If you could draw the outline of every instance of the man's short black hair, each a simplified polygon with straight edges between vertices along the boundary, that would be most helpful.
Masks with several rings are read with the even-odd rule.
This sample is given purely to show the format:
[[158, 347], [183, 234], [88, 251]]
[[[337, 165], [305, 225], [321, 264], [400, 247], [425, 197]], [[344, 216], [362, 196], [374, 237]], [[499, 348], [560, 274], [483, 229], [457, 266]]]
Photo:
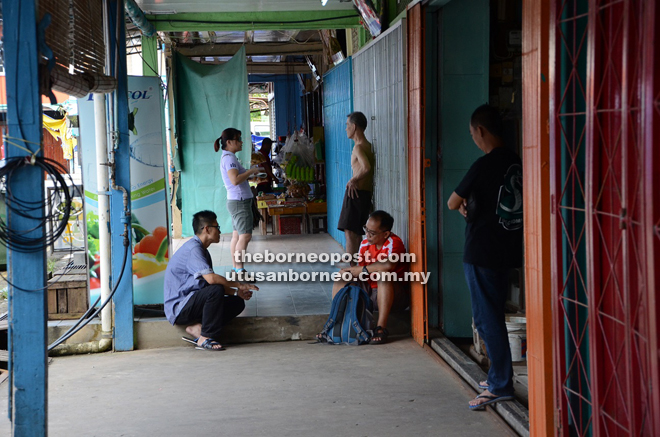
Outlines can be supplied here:
[[365, 115], [361, 112], [357, 111], [351, 113], [347, 115], [349, 122], [354, 124], [358, 127], [363, 131], [365, 131], [367, 127], [367, 119]]
[[481, 126], [487, 130], [493, 135], [500, 138], [502, 137], [502, 120], [498, 110], [490, 105], [487, 104], [480, 106], [473, 112], [470, 122], [473, 129], [475, 129], [479, 126]]
[[204, 210], [194, 214], [192, 224], [195, 235], [200, 235], [205, 226], [209, 226], [213, 224], [217, 219], [217, 215], [213, 212], [208, 210]]
[[393, 217], [388, 213], [382, 210], [376, 210], [369, 215], [369, 218], [379, 221], [379, 226], [382, 231], [391, 231], [394, 221]]
[[258, 150], [262, 150], [265, 148], [271, 149], [272, 148], [273, 140], [267, 137], [262, 140], [262, 144], [260, 149]]

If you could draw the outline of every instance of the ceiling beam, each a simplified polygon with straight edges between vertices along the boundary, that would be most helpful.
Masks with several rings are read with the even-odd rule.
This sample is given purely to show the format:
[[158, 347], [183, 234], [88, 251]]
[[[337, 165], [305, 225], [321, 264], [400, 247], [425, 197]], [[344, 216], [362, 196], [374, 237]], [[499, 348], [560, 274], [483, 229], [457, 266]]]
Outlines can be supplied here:
[[[248, 74], [305, 74], [310, 73], [310, 67], [305, 63], [277, 63], [255, 62], [247, 62], [247, 70]], [[212, 62], [204, 61], [203, 64], [224, 64], [224, 62], [214, 61]]]
[[232, 56], [236, 54], [241, 47], [245, 46], [246, 50], [246, 56], [292, 55], [301, 55], [318, 54], [323, 53], [323, 44], [320, 42], [299, 44], [291, 43], [262, 43], [248, 44], [244, 45], [239, 43], [219, 44], [202, 44], [192, 47], [177, 47], [178, 52], [183, 55], [189, 57], [224, 56]]
[[194, 31], [238, 31], [261, 30], [308, 30], [350, 28], [359, 27], [359, 15], [353, 10], [338, 11], [329, 10], [325, 11], [263, 12], [209, 13], [188, 13], [161, 15], [147, 15], [148, 19], [158, 31], [171, 32]]
[[248, 62], [247, 65], [247, 70], [248, 74], [303, 74], [310, 73], [309, 67], [305, 64], [301, 63], [270, 63]]

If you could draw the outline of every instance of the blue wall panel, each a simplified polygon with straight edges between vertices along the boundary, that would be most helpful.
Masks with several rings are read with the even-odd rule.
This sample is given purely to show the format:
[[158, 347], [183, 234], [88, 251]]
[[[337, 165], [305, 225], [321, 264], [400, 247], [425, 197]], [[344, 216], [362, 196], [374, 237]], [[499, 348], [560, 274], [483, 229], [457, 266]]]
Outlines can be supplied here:
[[302, 124], [301, 95], [300, 84], [297, 75], [291, 74], [288, 75], [248, 74], [248, 82], [273, 82], [274, 86], [275, 102], [275, 111], [276, 135], [271, 134], [271, 138], [276, 140], [277, 136], [286, 136], [290, 134], [295, 130], [300, 128]]
[[328, 231], [331, 236], [345, 247], [345, 238], [344, 233], [337, 230], [337, 225], [346, 185], [351, 176], [350, 158], [353, 144], [346, 136], [346, 115], [353, 111], [352, 80], [352, 60], [349, 58], [324, 75], [323, 83], [324, 89], [324, 121], [326, 172], [328, 215]]

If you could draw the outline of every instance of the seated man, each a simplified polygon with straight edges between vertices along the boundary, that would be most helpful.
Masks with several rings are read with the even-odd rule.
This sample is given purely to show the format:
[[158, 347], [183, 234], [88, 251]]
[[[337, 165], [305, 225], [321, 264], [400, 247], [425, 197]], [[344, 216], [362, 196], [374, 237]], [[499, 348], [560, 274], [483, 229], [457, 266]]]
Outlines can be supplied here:
[[[378, 318], [377, 327], [371, 340], [371, 344], [386, 344], [389, 333], [387, 329], [388, 316], [392, 310], [401, 311], [408, 307], [410, 290], [408, 282], [401, 282], [404, 274], [409, 267], [406, 263], [401, 261], [393, 262], [388, 259], [391, 254], [405, 254], [406, 250], [401, 239], [391, 232], [393, 225], [393, 217], [385, 211], [378, 210], [371, 213], [364, 228], [366, 235], [359, 248], [360, 261], [357, 266], [342, 269], [341, 272], [350, 272], [357, 283], [365, 289], [370, 296], [374, 304], [374, 310], [378, 310]], [[397, 280], [391, 281], [386, 278], [380, 278], [375, 281], [366, 278], [373, 273], [382, 273], [384, 272], [395, 272]], [[333, 296], [349, 282], [340, 280], [333, 284]], [[360, 276], [367, 281], [359, 281]]]
[[217, 351], [225, 349], [216, 340], [223, 326], [240, 314], [245, 307], [245, 300], [249, 300], [253, 294], [251, 290], [258, 290], [257, 286], [234, 282], [214, 273], [210, 254], [207, 250], [211, 243], [218, 243], [221, 237], [216, 214], [210, 211], [200, 211], [193, 216], [193, 229], [196, 235], [176, 251], [169, 261], [164, 278], [164, 308], [167, 319], [173, 325], [186, 325], [186, 330], [194, 339], [197, 349]]

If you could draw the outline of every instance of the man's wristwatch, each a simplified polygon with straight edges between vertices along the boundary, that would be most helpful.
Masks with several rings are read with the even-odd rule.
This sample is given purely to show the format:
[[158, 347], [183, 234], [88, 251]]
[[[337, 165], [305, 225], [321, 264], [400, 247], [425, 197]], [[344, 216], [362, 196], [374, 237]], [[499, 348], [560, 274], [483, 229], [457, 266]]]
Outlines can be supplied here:
[[369, 273], [368, 268], [367, 270], [367, 266], [363, 266], [363, 267], [362, 271], [368, 275]]

